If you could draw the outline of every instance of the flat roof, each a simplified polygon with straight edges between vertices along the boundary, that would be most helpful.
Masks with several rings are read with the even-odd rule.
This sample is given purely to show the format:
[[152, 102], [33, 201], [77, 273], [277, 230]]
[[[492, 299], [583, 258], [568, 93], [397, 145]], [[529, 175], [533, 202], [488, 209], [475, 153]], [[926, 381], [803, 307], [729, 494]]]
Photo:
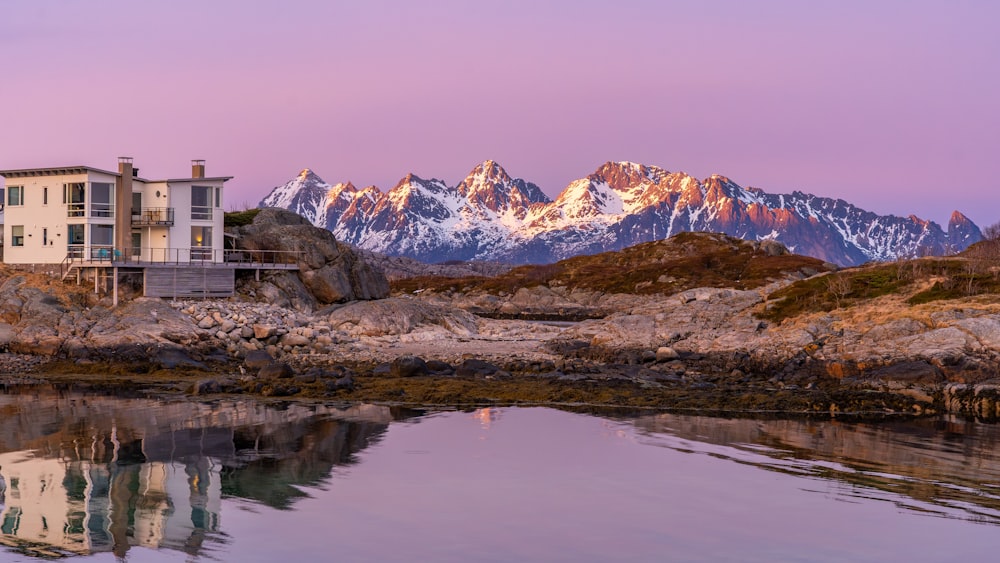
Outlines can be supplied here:
[[92, 167], [86, 166], [65, 166], [61, 167], [40, 168], [28, 169], [0, 170], [0, 175], [9, 178], [62, 175], [81, 174], [89, 172], [94, 172], [117, 176], [121, 175], [117, 172], [113, 172]]
[[[7, 178], [25, 178], [29, 177], [85, 174], [89, 172], [94, 172], [114, 176], [121, 176], [120, 172], [114, 172], [93, 167], [87, 166], [65, 166], [59, 167], [24, 169], [0, 170], [0, 176]], [[140, 177], [133, 178], [146, 183], [164, 182], [169, 183], [206, 181], [227, 181], [232, 179], [232, 176], [225, 177], [220, 176], [216, 177], [190, 178], [151, 180]]]

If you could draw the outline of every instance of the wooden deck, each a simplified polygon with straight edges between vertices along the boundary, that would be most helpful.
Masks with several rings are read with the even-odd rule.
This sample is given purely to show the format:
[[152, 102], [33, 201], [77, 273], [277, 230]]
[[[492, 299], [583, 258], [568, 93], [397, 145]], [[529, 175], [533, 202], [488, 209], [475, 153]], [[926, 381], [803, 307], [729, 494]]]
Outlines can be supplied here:
[[168, 298], [213, 297], [231, 297], [235, 291], [235, 275], [237, 270], [253, 270], [258, 278], [261, 270], [269, 271], [273, 270], [294, 271], [299, 269], [295, 260], [278, 261], [271, 255], [256, 253], [227, 254], [227, 260], [218, 262], [207, 260], [173, 260], [143, 261], [128, 257], [111, 256], [88, 260], [70, 259], [63, 268], [62, 280], [75, 278], [78, 284], [85, 278], [94, 278], [95, 290], [100, 293], [101, 285], [117, 297], [117, 288], [120, 275], [142, 275], [143, 296]]

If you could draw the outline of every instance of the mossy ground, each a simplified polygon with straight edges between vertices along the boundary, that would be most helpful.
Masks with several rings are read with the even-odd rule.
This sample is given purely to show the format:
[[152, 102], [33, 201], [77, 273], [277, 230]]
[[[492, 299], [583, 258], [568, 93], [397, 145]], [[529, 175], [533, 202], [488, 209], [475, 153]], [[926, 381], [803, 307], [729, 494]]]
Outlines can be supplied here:
[[[846, 385], [832, 378], [820, 381], [813, 389], [781, 388], [764, 379], [735, 378], [728, 375], [706, 376], [690, 381], [653, 382], [601, 375], [582, 377], [572, 380], [534, 374], [518, 374], [494, 379], [450, 376], [397, 377], [373, 374], [369, 365], [353, 366], [355, 385], [353, 390], [328, 391], [324, 380], [304, 381], [299, 379], [253, 380], [237, 388], [238, 394], [270, 398], [277, 387], [295, 387], [297, 391], [281, 400], [316, 400], [339, 403], [367, 403], [431, 407], [526, 406], [629, 408], [740, 414], [767, 413], [778, 415], [848, 415], [862, 417], [882, 417], [887, 414], [908, 415], [933, 413], [933, 405], [915, 402], [911, 397], [877, 391], [861, 386]], [[31, 375], [32, 381], [83, 387], [114, 393], [189, 394], [195, 383], [207, 379], [220, 379], [235, 375], [225, 370], [210, 372], [198, 370], [158, 370], [139, 373], [103, 364], [78, 365], [72, 362], [56, 362], [46, 366], [42, 372]]]
[[798, 281], [769, 295], [766, 307], [758, 314], [761, 318], [775, 322], [811, 313], [856, 307], [883, 296], [894, 295], [902, 297], [907, 305], [914, 306], [942, 300], [955, 300], [984, 295], [1000, 294], [1000, 260], [986, 259], [974, 253], [948, 258], [918, 259], [867, 265]]

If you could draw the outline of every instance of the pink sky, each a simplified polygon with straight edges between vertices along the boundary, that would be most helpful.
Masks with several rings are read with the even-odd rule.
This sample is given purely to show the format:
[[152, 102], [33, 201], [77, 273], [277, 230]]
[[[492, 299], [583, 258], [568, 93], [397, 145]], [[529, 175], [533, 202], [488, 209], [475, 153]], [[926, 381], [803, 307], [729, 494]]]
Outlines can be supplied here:
[[1000, 177], [1000, 38], [1000, 3], [992, 1], [627, 1], [323, 1], [173, 0], [169, 2], [4, 0], [0, 12], [0, 65], [5, 77], [0, 93], [0, 169], [77, 164], [113, 168], [119, 155], [133, 156], [146, 178], [187, 174], [191, 158], [207, 159], [209, 174], [233, 175], [226, 208], [253, 206], [272, 188], [309, 166], [327, 181], [390, 187], [408, 172], [456, 183], [481, 160], [495, 159], [513, 175], [538, 183], [551, 196], [608, 160], [632, 160], [704, 177], [716, 172], [775, 193], [797, 190], [846, 199], [870, 210], [946, 221], [951, 209], [959, 208], [982, 226], [1000, 220], [995, 178]]

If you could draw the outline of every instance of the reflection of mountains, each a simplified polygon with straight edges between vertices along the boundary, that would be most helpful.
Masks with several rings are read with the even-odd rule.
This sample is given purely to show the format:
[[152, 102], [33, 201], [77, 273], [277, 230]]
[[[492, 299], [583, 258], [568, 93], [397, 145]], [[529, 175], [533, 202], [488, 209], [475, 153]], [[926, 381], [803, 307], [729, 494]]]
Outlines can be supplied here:
[[1000, 426], [953, 420], [913, 420], [873, 423], [850, 423], [826, 420], [774, 420], [728, 419], [663, 414], [639, 418], [635, 423], [649, 442], [679, 450], [703, 453], [771, 470], [838, 483], [835, 494], [892, 501], [904, 508], [946, 517], [1000, 524]]
[[177, 549], [193, 554], [203, 552], [205, 540], [225, 542], [218, 529], [222, 496], [234, 496], [258, 501], [276, 508], [288, 508], [294, 499], [308, 495], [298, 487], [318, 485], [335, 466], [355, 462], [355, 454], [378, 440], [394, 416], [387, 407], [363, 406], [341, 409], [317, 405], [266, 405], [250, 401], [230, 400], [210, 403], [170, 402], [58, 393], [50, 389], [34, 388], [23, 395], [0, 395], [0, 473], [7, 484], [1, 521], [5, 541], [35, 542], [78, 553], [113, 551], [121, 557], [132, 544]]

